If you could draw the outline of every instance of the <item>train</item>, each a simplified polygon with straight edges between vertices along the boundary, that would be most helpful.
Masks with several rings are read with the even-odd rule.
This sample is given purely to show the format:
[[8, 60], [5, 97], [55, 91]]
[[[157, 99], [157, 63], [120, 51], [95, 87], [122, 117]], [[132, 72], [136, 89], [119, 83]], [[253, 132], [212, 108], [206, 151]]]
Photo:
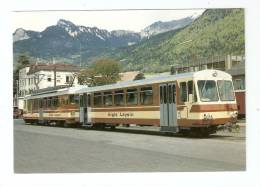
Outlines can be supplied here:
[[137, 125], [156, 126], [163, 132], [178, 133], [191, 133], [206, 136], [217, 132], [219, 126], [229, 123], [237, 123], [238, 110], [231, 75], [219, 70], [202, 70], [202, 71], [171, 75], [162, 75], [140, 80], [121, 82], [113, 84], [100, 86], [90, 87], [85, 86], [65, 88], [40, 92], [29, 95], [24, 99], [25, 105], [23, 118], [26, 123], [52, 124], [66, 127], [71, 126], [78, 126], [90, 128], [104, 128], [108, 127], [113, 129], [120, 125], [129, 125], [133, 124]]
[[245, 119], [246, 115], [245, 97], [245, 89], [241, 90], [235, 90], [235, 94], [238, 108], [238, 119]]

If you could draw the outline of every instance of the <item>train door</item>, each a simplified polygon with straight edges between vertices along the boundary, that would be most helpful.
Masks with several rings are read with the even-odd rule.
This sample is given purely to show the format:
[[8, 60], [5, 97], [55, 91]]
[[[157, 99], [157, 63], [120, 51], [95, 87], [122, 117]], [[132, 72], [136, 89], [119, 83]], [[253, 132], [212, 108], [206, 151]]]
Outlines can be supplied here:
[[176, 132], [178, 131], [177, 123], [176, 106], [176, 84], [174, 83], [170, 83], [166, 84], [161, 84], [160, 87], [160, 123], [161, 131], [165, 131]]
[[80, 122], [83, 126], [87, 124], [88, 120], [87, 117], [88, 119], [87, 104], [87, 94], [83, 93], [85, 94], [80, 95]]

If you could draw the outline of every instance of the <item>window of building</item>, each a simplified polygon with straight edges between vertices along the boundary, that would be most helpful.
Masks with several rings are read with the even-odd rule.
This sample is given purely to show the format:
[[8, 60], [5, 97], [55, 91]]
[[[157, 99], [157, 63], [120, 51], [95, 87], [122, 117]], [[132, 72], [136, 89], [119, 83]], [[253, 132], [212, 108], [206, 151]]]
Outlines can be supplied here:
[[153, 103], [153, 92], [152, 87], [143, 87], [145, 88], [141, 88], [140, 91], [140, 103], [144, 105], [154, 104]]
[[127, 104], [131, 105], [135, 105], [138, 104], [138, 90], [137, 88], [133, 88], [131, 89], [127, 89], [126, 100]]
[[182, 102], [186, 102], [187, 100], [187, 86], [186, 82], [181, 82], [180, 85], [180, 99]]
[[124, 100], [125, 95], [123, 90], [117, 90], [119, 91], [115, 91], [114, 98], [114, 104], [117, 106], [121, 106], [125, 104], [125, 100], [124, 102], [125, 98]]
[[94, 106], [102, 106], [102, 93], [94, 93]]
[[48, 77], [47, 80], [49, 82], [51, 82], [52, 81], [50, 77]]
[[107, 106], [111, 106], [113, 104], [112, 101], [112, 92], [104, 92], [104, 98], [103, 96], [104, 100], [104, 105]]
[[233, 81], [234, 87], [234, 89], [237, 90], [244, 90], [245, 88], [245, 80], [243, 79], [236, 79]]

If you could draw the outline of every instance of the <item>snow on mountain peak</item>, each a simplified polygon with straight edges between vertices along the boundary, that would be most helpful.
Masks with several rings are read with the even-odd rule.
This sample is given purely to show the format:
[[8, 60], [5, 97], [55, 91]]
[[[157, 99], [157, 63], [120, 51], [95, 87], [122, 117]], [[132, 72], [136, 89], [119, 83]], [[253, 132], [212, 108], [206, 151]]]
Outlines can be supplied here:
[[75, 27], [75, 24], [69, 21], [62, 19], [60, 19], [57, 23], [58, 26], [65, 27]]
[[16, 42], [16, 41], [28, 39], [29, 37], [25, 30], [21, 28], [18, 28], [13, 35], [13, 41]]

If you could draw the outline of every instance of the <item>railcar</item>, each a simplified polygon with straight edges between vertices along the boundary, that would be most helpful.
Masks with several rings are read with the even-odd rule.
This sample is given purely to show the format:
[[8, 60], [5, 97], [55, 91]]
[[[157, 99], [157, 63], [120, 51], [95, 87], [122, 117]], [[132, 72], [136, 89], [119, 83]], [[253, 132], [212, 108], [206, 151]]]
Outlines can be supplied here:
[[238, 118], [243, 119], [241, 118], [245, 118], [246, 113], [245, 100], [245, 90], [235, 90], [235, 94], [237, 102], [238, 110]]
[[109, 85], [93, 87], [69, 88], [62, 90], [58, 90], [52, 93], [47, 93], [30, 96], [26, 98], [26, 113], [23, 118], [27, 122], [56, 123], [64, 125], [75, 124], [90, 127], [98, 126], [103, 127], [108, 126], [113, 128], [121, 124], [129, 125], [130, 124], [154, 126], [159, 126], [161, 131], [176, 133], [180, 132], [185, 133], [189, 132], [207, 135], [216, 132], [218, 126], [228, 123], [235, 123], [237, 118], [237, 105], [231, 76], [224, 72], [217, 70], [203, 70], [203, 71], [172, 75], [165, 75], [142, 80], [123, 82]]

